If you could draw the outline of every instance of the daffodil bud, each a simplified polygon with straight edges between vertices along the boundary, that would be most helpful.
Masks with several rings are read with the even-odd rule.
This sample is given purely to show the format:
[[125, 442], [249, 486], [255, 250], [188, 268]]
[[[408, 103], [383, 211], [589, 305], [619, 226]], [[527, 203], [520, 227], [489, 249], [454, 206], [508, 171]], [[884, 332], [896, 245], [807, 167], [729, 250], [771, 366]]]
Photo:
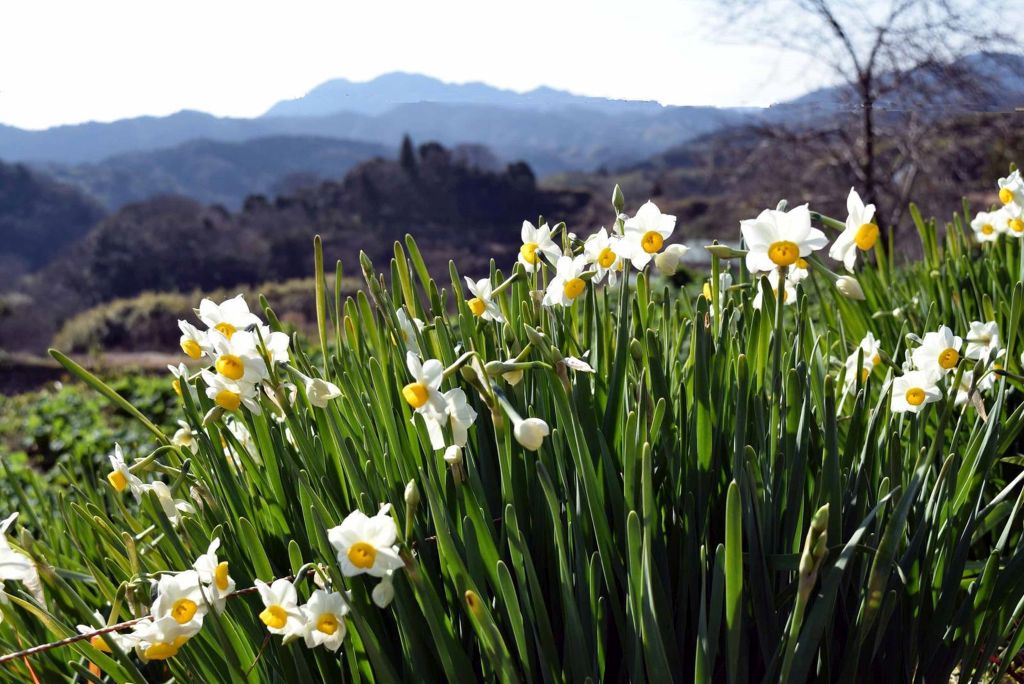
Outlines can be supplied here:
[[404, 496], [407, 506], [412, 507], [416, 507], [420, 501], [420, 495], [415, 480], [410, 480], [407, 484], [405, 488]]
[[741, 250], [735, 249], [726, 245], [716, 244], [711, 245], [707, 245], [703, 248], [709, 253], [722, 259], [730, 259], [743, 257], [747, 254], [747, 250]]
[[529, 451], [537, 451], [542, 445], [545, 437], [550, 434], [550, 429], [548, 425], [544, 420], [537, 418], [530, 418], [517, 422], [513, 430], [515, 438], [519, 444]]
[[622, 212], [624, 207], [624, 196], [620, 187], [617, 183], [613, 189], [612, 200], [612, 204], [617, 214]]
[[655, 266], [659, 273], [665, 276], [673, 276], [678, 272], [682, 264], [683, 257], [687, 252], [690, 249], [684, 245], [678, 244], [673, 244], [668, 246], [665, 250], [657, 254], [654, 259]]
[[381, 609], [387, 608], [394, 598], [394, 591], [393, 582], [390, 576], [386, 576], [374, 587], [371, 593], [373, 602]]
[[456, 445], [451, 445], [445, 450], [443, 458], [448, 465], [453, 467], [460, 466], [463, 462], [462, 448]]
[[305, 384], [305, 389], [307, 397], [312, 405], [321, 408], [326, 408], [329, 401], [335, 399], [341, 395], [340, 389], [334, 384], [328, 381], [318, 378], [307, 378]]
[[858, 281], [854, 278], [847, 276], [840, 276], [836, 281], [835, 285], [838, 291], [844, 296], [854, 300], [861, 301], [865, 301], [865, 295]]

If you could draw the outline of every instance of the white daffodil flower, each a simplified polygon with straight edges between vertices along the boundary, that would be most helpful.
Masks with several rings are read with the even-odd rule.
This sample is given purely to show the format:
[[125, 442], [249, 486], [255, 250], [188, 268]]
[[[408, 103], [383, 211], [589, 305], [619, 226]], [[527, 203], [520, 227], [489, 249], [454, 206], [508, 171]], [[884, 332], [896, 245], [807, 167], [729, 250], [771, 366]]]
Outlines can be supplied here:
[[151, 619], [145, 620], [136, 624], [129, 638], [134, 639], [136, 652], [140, 659], [144, 662], [165, 660], [177, 655], [179, 650], [197, 631], [192, 631], [194, 625], [180, 625], [172, 616], [168, 615], [155, 620]]
[[445, 424], [450, 426], [452, 434], [452, 443], [460, 447], [465, 446], [468, 439], [468, 428], [476, 421], [477, 413], [469, 404], [465, 392], [460, 388], [455, 388], [443, 394], [446, 405], [445, 413], [441, 420], [429, 419], [425, 421], [432, 448], [438, 450], [445, 448], [446, 444], [443, 429]]
[[535, 227], [528, 221], [524, 221], [521, 230], [522, 245], [520, 249], [518, 260], [529, 273], [535, 271], [541, 262], [541, 256], [546, 257], [549, 262], [553, 264], [562, 256], [561, 248], [555, 243], [551, 236], [551, 229], [546, 222], [539, 227]]
[[24, 553], [12, 548], [7, 538], [7, 532], [18, 516], [19, 512], [14, 512], [0, 523], [0, 592], [5, 581], [21, 581], [40, 605], [46, 605], [41, 582], [35, 563]]
[[259, 580], [254, 582], [265, 608], [259, 615], [260, 620], [264, 623], [270, 633], [284, 636], [286, 640], [303, 635], [305, 624], [305, 617], [297, 602], [297, 592], [292, 582], [286, 579], [277, 579], [271, 586]]
[[206, 385], [206, 395], [218, 406], [228, 411], [236, 411], [243, 405], [255, 414], [259, 415], [262, 411], [258, 398], [259, 394], [256, 386], [251, 383], [232, 380], [221, 375], [205, 370], [200, 374]]
[[492, 298], [492, 284], [488, 278], [480, 279], [475, 282], [466, 276], [465, 280], [468, 288], [474, 296], [466, 302], [473, 315], [489, 321], [501, 322], [505, 320], [498, 305]]
[[808, 205], [804, 204], [796, 207], [789, 211], [765, 210], [755, 219], [741, 220], [741, 231], [747, 247], [746, 264], [750, 272], [769, 271], [777, 267], [787, 267], [795, 265], [799, 259], [825, 247], [828, 243], [827, 237], [819, 230], [812, 227]]
[[635, 269], [641, 270], [660, 252], [665, 242], [673, 233], [676, 222], [676, 216], [663, 214], [653, 202], [648, 201], [637, 212], [635, 216], [627, 219], [624, 223], [624, 234], [619, 246], [620, 256], [629, 260]]
[[349, 609], [342, 595], [337, 592], [329, 592], [318, 589], [311, 594], [309, 600], [302, 608], [304, 623], [303, 635], [306, 647], [313, 649], [318, 646], [323, 646], [334, 653], [340, 648], [347, 631], [344, 617]]
[[235, 297], [218, 304], [207, 298], [202, 299], [197, 313], [200, 319], [209, 329], [219, 330], [224, 336], [231, 338], [235, 332], [260, 324], [260, 319], [255, 315], [251, 313], [243, 295], [239, 294]]
[[180, 347], [185, 354], [193, 359], [199, 359], [209, 348], [207, 334], [184, 320], [178, 320], [178, 326], [182, 333], [179, 341]]
[[399, 549], [395, 542], [398, 530], [393, 518], [390, 514], [390, 506], [385, 504], [375, 516], [369, 517], [358, 510], [352, 512], [337, 526], [327, 530], [328, 539], [337, 553], [338, 561], [343, 575], [348, 577], [365, 573], [377, 577], [385, 577], [389, 572], [403, 567], [404, 563], [399, 555]]
[[175, 526], [180, 522], [180, 518], [182, 514], [190, 514], [194, 513], [194, 507], [189, 503], [180, 499], [174, 499], [167, 484], [161, 481], [155, 481], [152, 483], [144, 486], [145, 490], [153, 492], [156, 496], [164, 513], [170, 522]]
[[975, 234], [976, 239], [980, 242], [986, 242], [995, 241], [1000, 234], [1004, 232], [1007, 224], [1008, 217], [1005, 211], [1000, 209], [994, 212], [979, 212], [971, 222], [971, 227]]
[[[252, 459], [260, 463], [260, 458], [251, 434], [245, 424], [232, 416], [228, 416], [224, 422], [225, 427], [242, 446]], [[235, 453], [230, 444], [222, 438], [222, 446], [228, 459], [235, 467], [239, 468], [242, 466], [240, 455]]]
[[440, 360], [432, 359], [422, 362], [416, 354], [409, 351], [406, 358], [408, 370], [414, 381], [404, 386], [402, 390], [402, 396], [413, 409], [427, 418], [442, 422], [446, 410], [447, 404], [439, 389], [443, 379], [444, 368]]
[[880, 233], [879, 228], [873, 221], [875, 214], [875, 206], [871, 204], [865, 205], [858, 193], [852, 187], [847, 200], [848, 216], [845, 223], [845, 229], [836, 239], [829, 250], [829, 257], [843, 263], [847, 271], [853, 273], [858, 250], [864, 252], [871, 250], [876, 244]]
[[194, 569], [170, 575], [162, 575], [157, 586], [157, 596], [151, 608], [151, 614], [155, 622], [165, 617], [170, 617], [186, 632], [194, 634], [201, 629], [207, 609], [207, 605], [203, 598], [199, 575]]
[[913, 350], [912, 359], [916, 369], [934, 374], [938, 377], [952, 371], [960, 360], [960, 350], [964, 341], [956, 335], [946, 326], [941, 326], [938, 331], [925, 334], [920, 346]]
[[607, 276], [609, 285], [616, 284], [618, 273], [623, 269], [623, 262], [617, 251], [622, 237], [610, 234], [603, 226], [599, 231], [588, 237], [584, 244], [584, 255], [588, 263], [594, 266], [595, 270], [594, 283], [598, 284]]
[[111, 471], [107, 476], [107, 480], [116, 492], [120, 493], [127, 489], [138, 498], [144, 489], [143, 481], [135, 475], [131, 473], [122, 452], [119, 444], [115, 444], [113, 452], [108, 456], [111, 466]]
[[220, 544], [220, 538], [215, 538], [211, 542], [206, 553], [198, 557], [193, 564], [193, 568], [196, 572], [203, 586], [205, 598], [211, 603], [218, 614], [223, 612], [228, 594], [234, 592], [236, 585], [235, 580], [229, 575], [229, 565], [227, 561], [219, 561], [217, 554]]
[[[872, 371], [881, 361], [880, 351], [881, 347], [881, 342], [875, 339], [873, 333], [869, 331], [851, 355], [845, 361], [846, 372], [844, 382], [844, 391], [848, 393], [855, 389], [858, 376], [863, 384]], [[862, 359], [858, 365], [858, 358]]]
[[936, 385], [937, 377], [931, 372], [920, 370], [907, 372], [893, 381], [891, 404], [891, 410], [895, 413], [901, 413], [908, 412], [916, 414], [921, 412], [926, 405], [941, 400], [943, 395], [940, 389]]
[[[793, 271], [797, 274], [795, 280], [787, 274], [783, 284], [783, 292], [782, 299], [784, 306], [789, 306], [796, 303], [798, 298], [796, 284], [806, 276], [806, 269], [801, 269], [794, 266]], [[763, 275], [767, 278], [772, 290], [773, 296], [777, 301], [778, 295], [779, 271], [780, 269], [776, 268]], [[756, 309], [761, 309], [763, 305], [763, 297], [764, 293], [760, 283], [760, 278], [755, 283], [756, 290], [752, 305]], [[804, 275], [799, 275], [802, 270]]]
[[399, 324], [399, 329], [407, 350], [414, 353], [418, 356], [421, 354], [417, 333], [423, 330], [425, 326], [424, 322], [417, 318], [410, 318], [404, 308], [400, 308], [395, 311]]
[[1007, 177], [998, 179], [998, 195], [1000, 202], [1004, 205], [1016, 205], [1016, 207], [1024, 207], [1024, 180], [1019, 169], [1015, 170]]
[[179, 420], [177, 422], [179, 426], [172, 437], [171, 442], [175, 446], [188, 450], [194, 454], [198, 452], [198, 441], [196, 438], [196, 434], [185, 421]]
[[[956, 395], [954, 401], [954, 406], [960, 406], [968, 402], [971, 397], [971, 389], [973, 384], [974, 372], [970, 370], [966, 370], [961, 376], [960, 383], [957, 388]], [[974, 392], [976, 395], [980, 386]]]
[[674, 276], [682, 268], [683, 258], [689, 250], [687, 246], [680, 244], [672, 244], [667, 247], [660, 253], [654, 256], [655, 267], [660, 274], [667, 277]]
[[229, 338], [218, 331], [212, 331], [209, 335], [211, 350], [210, 356], [214, 359], [214, 368], [219, 375], [231, 381], [255, 384], [269, 378], [269, 373], [266, 364], [258, 349], [255, 335], [248, 331], [239, 330]]
[[983, 322], [979, 321], [971, 321], [967, 339], [968, 344], [964, 354], [966, 358], [974, 360], [988, 360], [996, 358], [1001, 350], [999, 329], [996, 321]]
[[539, 418], [529, 418], [516, 422], [513, 429], [513, 433], [517, 442], [526, 449], [530, 451], [538, 451], [543, 444], [544, 439], [550, 434], [550, 429], [547, 423], [543, 420]]
[[188, 390], [193, 399], [197, 398], [197, 393], [194, 386], [189, 381], [190, 376], [189, 369], [183, 363], [179, 363], [177, 366], [173, 365], [166, 366], [173, 376], [172, 387], [178, 396], [182, 398], [184, 389]]
[[268, 325], [260, 324], [255, 327], [252, 333], [257, 345], [263, 347], [273, 363], [284, 363], [289, 361], [288, 350], [290, 342], [290, 338], [286, 333], [277, 331], [272, 331]]
[[[103, 635], [93, 635], [89, 641], [90, 645], [100, 651], [106, 653], [111, 653], [112, 650], [109, 644], [114, 643], [123, 651], [129, 651], [136, 646], [137, 639], [133, 634], [129, 633], [109, 632]], [[75, 629], [81, 634], [91, 634], [97, 631], [97, 627], [90, 625], [82, 624], [78, 624]], [[93, 615], [97, 624], [101, 625], [105, 625], [105, 619], [98, 611], [94, 611]]]
[[568, 307], [585, 291], [587, 283], [582, 276], [588, 264], [585, 256], [575, 257], [561, 256], [556, 263], [556, 275], [549, 283], [542, 301], [543, 306], [553, 306], [558, 305]]

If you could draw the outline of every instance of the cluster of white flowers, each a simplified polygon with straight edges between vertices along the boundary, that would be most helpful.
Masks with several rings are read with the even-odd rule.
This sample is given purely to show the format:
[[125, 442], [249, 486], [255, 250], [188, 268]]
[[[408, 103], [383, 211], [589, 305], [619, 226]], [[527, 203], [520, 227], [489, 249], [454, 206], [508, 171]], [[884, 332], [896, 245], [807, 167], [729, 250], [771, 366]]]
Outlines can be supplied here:
[[[287, 579], [278, 579], [270, 585], [258, 580], [254, 583], [265, 607], [258, 616], [271, 634], [282, 636], [285, 644], [301, 638], [308, 648], [323, 647], [333, 652], [339, 649], [347, 632], [345, 617], [349, 611], [349, 596], [344, 593], [327, 589], [318, 574], [317, 579], [321, 587], [313, 591], [305, 604], [299, 604], [298, 592], [293, 582]], [[385, 504], [376, 515], [370, 517], [357, 510], [348, 515], [341, 524], [327, 531], [329, 541], [337, 553], [337, 561], [342, 574], [347, 577], [365, 574], [381, 579], [371, 593], [374, 603], [381, 608], [386, 608], [394, 597], [393, 572], [405, 566], [396, 543], [398, 529], [390, 513], [390, 505]]]
[[979, 242], [993, 242], [1001, 235], [1005, 234], [1019, 239], [1024, 237], [1024, 182], [1020, 170], [1014, 170], [1009, 176], [998, 180], [998, 198], [1001, 206], [995, 210], [978, 212], [970, 224]]
[[[156, 597], [146, 618], [136, 623], [131, 632], [123, 633], [112, 632], [91, 637], [91, 645], [104, 652], [111, 652], [110, 642], [123, 650], [134, 649], [141, 661], [163, 660], [175, 656], [183, 645], [201, 630], [206, 615], [211, 608], [219, 614], [224, 610], [227, 598], [235, 591], [235, 581], [231, 578], [227, 561], [219, 561], [217, 554], [220, 544], [219, 538], [214, 538], [206, 551], [194, 563], [192, 569], [182, 572], [165, 574], [158, 580]], [[86, 625], [77, 625], [80, 633], [91, 633], [94, 629]], [[102, 622], [102, 617], [97, 614], [97, 620]]]
[[[956, 369], [961, 360], [961, 353], [965, 359], [990, 365], [991, 369], [998, 369], [1003, 352], [997, 322], [972, 321], [969, 328], [966, 349], [962, 338], [958, 336], [947, 326], [942, 326], [936, 331], [926, 333], [916, 348], [908, 352], [908, 357], [903, 366], [904, 374], [894, 380], [890, 407], [892, 411], [898, 413], [920, 413], [927, 404], [939, 401], [944, 396], [940, 385], [949, 377], [955, 377]], [[966, 403], [971, 397], [971, 392], [986, 391], [994, 386], [995, 376], [987, 367], [983, 375], [975, 381], [974, 370], [965, 369], [962, 373], [954, 402], [958, 405]]]

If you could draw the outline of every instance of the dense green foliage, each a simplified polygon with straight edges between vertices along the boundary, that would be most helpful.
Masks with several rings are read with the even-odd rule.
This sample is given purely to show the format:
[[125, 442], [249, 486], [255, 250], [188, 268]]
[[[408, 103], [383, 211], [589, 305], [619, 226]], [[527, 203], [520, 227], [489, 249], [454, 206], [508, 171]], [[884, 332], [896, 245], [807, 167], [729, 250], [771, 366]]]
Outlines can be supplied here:
[[[948, 681], [979, 681], [1005, 670], [1024, 642], [1021, 440], [1022, 241], [1008, 237], [978, 247], [957, 217], [941, 241], [935, 225], [915, 217], [924, 259], [904, 268], [867, 264], [857, 273], [866, 300], [846, 299], [823, 270], [813, 270], [789, 307], [733, 260], [714, 258], [709, 297], [671, 287], [646, 271], [613, 287], [589, 286], [571, 307], [543, 307], [534, 294], [552, 274], [491, 271], [504, 324], [477, 319], [453, 264], [450, 287], [433, 281], [413, 240], [395, 243], [388, 286], [362, 258], [366, 290], [346, 299], [325, 289], [322, 267], [317, 271], [318, 337], [329, 353], [313, 363], [299, 344], [269, 378], [260, 415], [239, 409], [253, 446], [243, 447], [203, 389], [183, 392], [181, 413], [196, 433], [196, 452], [170, 446], [165, 431], [137, 416], [166, 447], [130, 454], [137, 476], [162, 479], [196, 507], [175, 526], [151, 491], [140, 504], [99, 482], [106, 470], [63, 490], [39, 490], [48, 500], [23, 512], [19, 545], [38, 562], [48, 603], [44, 609], [14, 583], [0, 630], [3, 651], [74, 634], [75, 623], [122, 620], [148, 613], [152, 573], [186, 570], [215, 536], [239, 588], [291, 575], [302, 598], [313, 589], [307, 563], [320, 564], [334, 588], [349, 590], [348, 631], [338, 655], [268, 635], [256, 596], [236, 596], [170, 659], [142, 665], [132, 654], [103, 655], [85, 640], [35, 656], [30, 664], [45, 681], [66, 681], [93, 663], [111, 680], [262, 682], [330, 680], [676, 681]], [[1003, 332], [1004, 366], [980, 400], [956, 404], [958, 381], [967, 370], [997, 372], [964, 359], [939, 385], [941, 396], [918, 414], [893, 412], [890, 396], [902, 359], [916, 338], [945, 324], [962, 333], [975, 321], [995, 321]], [[392, 505], [404, 567], [394, 574], [394, 603], [378, 608], [367, 576], [346, 577], [326, 532], [357, 509], [373, 515], [384, 502]], [[441, 390], [462, 389], [478, 414], [460, 458], [444, 460], [408, 404], [406, 348], [413, 344], [446, 368]], [[881, 343], [880, 361], [845, 393], [845, 360], [869, 330]], [[553, 430], [536, 451], [521, 447], [520, 423], [527, 416], [541, 417]], [[336, 383], [339, 396], [318, 402], [294, 370]], [[132, 405], [57, 353], [66, 366], [128, 411]], [[403, 335], [398, 309], [427, 322], [424, 330]], [[29, 666], [14, 661], [3, 674], [22, 682]], [[720, 294], [718, 272], [729, 268], [735, 284]], [[285, 376], [300, 384], [294, 403], [286, 399]], [[504, 373], [517, 370], [524, 376], [510, 386]], [[563, 249], [578, 249], [563, 232]], [[765, 306], [752, 305], [759, 287]]]

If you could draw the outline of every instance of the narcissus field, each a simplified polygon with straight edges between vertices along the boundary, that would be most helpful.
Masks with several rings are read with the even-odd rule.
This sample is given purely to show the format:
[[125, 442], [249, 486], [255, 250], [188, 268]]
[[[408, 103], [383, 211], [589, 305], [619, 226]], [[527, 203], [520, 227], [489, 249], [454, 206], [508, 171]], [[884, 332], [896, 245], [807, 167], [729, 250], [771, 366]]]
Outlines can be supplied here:
[[676, 287], [686, 229], [649, 201], [631, 212], [616, 187], [607, 225], [584, 235], [550, 217], [523, 223], [517, 263], [494, 263], [484, 278], [432, 279], [411, 236], [387, 264], [358, 263], [365, 285], [353, 298], [328, 289], [319, 239], [313, 249], [318, 333], [308, 342], [284, 328], [265, 299], [255, 312], [240, 298], [198, 301], [194, 317], [180, 322], [182, 363], [169, 369], [181, 423], [175, 433], [57, 350], [51, 352], [71, 373], [150, 433], [155, 449], [123, 444], [106, 455], [75, 453], [58, 480], [13, 462], [0, 469], [0, 489], [12, 507], [0, 537], [0, 676], [16, 682], [606, 681], [657, 682], [998, 682], [1024, 668], [1024, 418], [1021, 320], [1024, 303], [1024, 181], [1016, 170], [998, 181], [998, 201], [936, 222], [911, 209], [913, 224], [899, 227], [901, 252], [854, 189], [844, 218], [781, 202], [706, 247], [711, 270], [696, 287]]

